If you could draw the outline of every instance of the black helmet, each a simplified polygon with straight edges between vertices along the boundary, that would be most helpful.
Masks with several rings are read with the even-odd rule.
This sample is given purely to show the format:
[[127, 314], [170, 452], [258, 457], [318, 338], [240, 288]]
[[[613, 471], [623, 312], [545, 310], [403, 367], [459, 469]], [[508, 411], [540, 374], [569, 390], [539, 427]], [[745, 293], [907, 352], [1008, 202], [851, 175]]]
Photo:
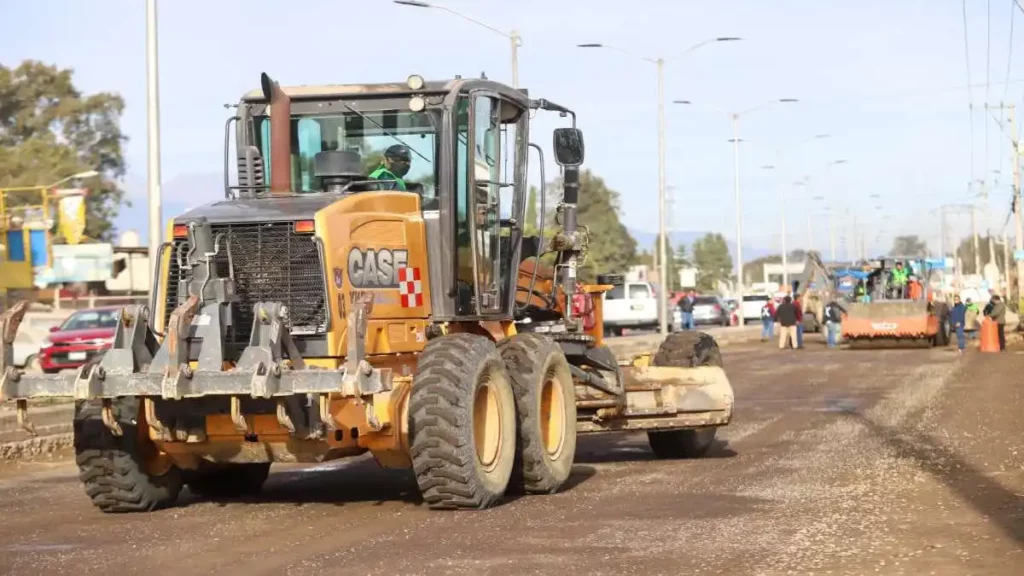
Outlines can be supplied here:
[[408, 146], [397, 144], [387, 148], [384, 154], [387, 158], [406, 161], [406, 162], [411, 161], [411, 154]]

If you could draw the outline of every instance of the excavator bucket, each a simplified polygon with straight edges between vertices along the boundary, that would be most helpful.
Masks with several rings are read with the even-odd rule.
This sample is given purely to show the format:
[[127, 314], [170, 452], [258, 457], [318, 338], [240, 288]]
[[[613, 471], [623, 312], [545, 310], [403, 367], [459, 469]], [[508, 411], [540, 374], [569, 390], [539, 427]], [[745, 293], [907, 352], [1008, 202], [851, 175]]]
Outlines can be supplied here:
[[847, 306], [847, 313], [842, 323], [842, 335], [854, 347], [868, 343], [884, 346], [892, 344], [912, 343], [919, 345], [930, 345], [939, 330], [938, 317], [932, 313], [928, 302], [915, 300], [895, 300], [851, 304]]

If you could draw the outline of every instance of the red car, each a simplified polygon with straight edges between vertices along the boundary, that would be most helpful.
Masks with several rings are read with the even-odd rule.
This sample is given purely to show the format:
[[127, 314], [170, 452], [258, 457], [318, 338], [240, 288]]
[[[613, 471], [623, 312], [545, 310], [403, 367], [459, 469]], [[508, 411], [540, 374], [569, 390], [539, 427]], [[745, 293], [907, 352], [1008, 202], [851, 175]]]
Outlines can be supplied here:
[[46, 373], [56, 373], [66, 369], [76, 369], [85, 364], [112, 344], [121, 307], [104, 307], [82, 310], [74, 313], [59, 326], [52, 327], [49, 335], [42, 341], [39, 354], [40, 368]]

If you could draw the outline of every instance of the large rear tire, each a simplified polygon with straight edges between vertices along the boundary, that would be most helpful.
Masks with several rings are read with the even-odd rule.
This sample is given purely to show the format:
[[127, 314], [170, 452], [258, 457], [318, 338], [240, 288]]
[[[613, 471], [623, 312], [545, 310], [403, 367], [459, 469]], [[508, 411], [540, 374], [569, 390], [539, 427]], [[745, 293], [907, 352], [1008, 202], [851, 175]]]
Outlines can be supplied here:
[[691, 367], [706, 366], [723, 366], [719, 348], [713, 337], [706, 333], [698, 331], [685, 331], [675, 334], [669, 335], [661, 344], [652, 361], [652, 365], [659, 366]]
[[537, 334], [525, 333], [516, 335], [502, 342], [499, 347], [514, 393], [518, 419], [517, 452], [509, 488], [528, 493], [550, 494], [558, 491], [569, 478], [574, 460], [576, 444], [576, 409], [574, 383], [568, 362], [560, 346], [549, 338]]
[[[662, 343], [652, 362], [653, 366], [693, 367], [706, 366], [723, 367], [720, 351], [713, 337], [703, 332], [684, 332], [671, 335]], [[656, 457], [663, 459], [702, 457], [714, 443], [717, 427], [706, 427], [698, 429], [688, 429], [648, 432], [649, 444]]]
[[271, 463], [245, 463], [235, 464], [210, 465], [185, 474], [186, 484], [191, 492], [199, 496], [209, 498], [235, 498], [259, 493], [269, 474]]
[[493, 343], [484, 337], [461, 333], [438, 337], [428, 342], [419, 358], [409, 406], [409, 420], [412, 462], [418, 485], [428, 506], [433, 509], [486, 508], [493, 506], [501, 500], [509, 483], [515, 459], [516, 437], [516, 412], [513, 392], [502, 359]]
[[147, 472], [146, 461], [149, 451], [156, 448], [146, 446], [145, 430], [139, 428], [139, 398], [126, 397], [113, 402], [114, 419], [120, 424], [122, 436], [114, 436], [102, 421], [102, 404], [98, 401], [77, 402], [75, 407], [74, 428], [74, 446], [80, 479], [94, 506], [107, 513], [152, 511], [174, 505], [182, 486], [181, 470], [173, 465], [166, 466], [159, 475]]

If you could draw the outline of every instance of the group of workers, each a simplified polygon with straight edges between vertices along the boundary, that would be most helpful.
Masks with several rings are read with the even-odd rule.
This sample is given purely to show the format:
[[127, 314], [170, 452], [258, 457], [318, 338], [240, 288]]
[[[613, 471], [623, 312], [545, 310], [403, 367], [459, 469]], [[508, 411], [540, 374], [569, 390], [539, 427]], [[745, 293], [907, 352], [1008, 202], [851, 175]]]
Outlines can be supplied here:
[[881, 299], [907, 299], [918, 300], [925, 296], [924, 286], [910, 267], [906, 267], [902, 261], [897, 261], [892, 269], [880, 269], [872, 279], [861, 280], [855, 290], [855, 301], [860, 302], [868, 302]]
[[[970, 319], [975, 318], [979, 315], [977, 304], [972, 302], [968, 297], [965, 304], [958, 293], [954, 298], [954, 303], [949, 315], [949, 322], [957, 337], [958, 353], [962, 355], [966, 345], [966, 341], [969, 334], [976, 337], [976, 333], [972, 330], [968, 330], [967, 326]], [[1005, 331], [1006, 313], [1007, 307], [998, 294], [993, 294], [980, 315], [990, 319], [996, 324], [1000, 352], [1005, 351], [1006, 345]]]
[[[790, 347], [794, 349], [802, 349], [804, 332], [803, 322], [804, 311], [799, 296], [793, 297], [785, 295], [777, 308], [772, 300], [767, 301], [761, 309], [762, 332], [760, 341], [764, 342], [773, 338], [775, 325], [779, 324], [779, 349]], [[833, 299], [824, 308], [823, 313], [826, 331], [826, 344], [828, 348], [837, 348], [839, 335], [842, 319], [842, 315], [847, 310]]]

